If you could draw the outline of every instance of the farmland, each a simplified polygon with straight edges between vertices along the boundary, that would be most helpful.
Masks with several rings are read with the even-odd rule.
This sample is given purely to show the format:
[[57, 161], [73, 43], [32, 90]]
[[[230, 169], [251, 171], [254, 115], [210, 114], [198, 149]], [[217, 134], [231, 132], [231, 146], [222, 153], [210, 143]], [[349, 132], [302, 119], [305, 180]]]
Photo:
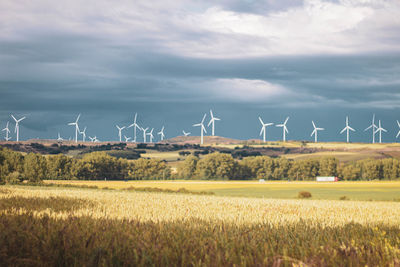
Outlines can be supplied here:
[[329, 265], [351, 265], [386, 266], [399, 264], [400, 254], [400, 202], [378, 202], [323, 200], [287, 200], [205, 196], [92, 189], [15, 186], [1, 186], [0, 191], [0, 238], [2, 245], [0, 261], [7, 265], [155, 265], [193, 265], [197, 266], [244, 265], [308, 265], [312, 266]]
[[180, 188], [184, 188], [193, 191], [202, 191], [211, 192], [219, 196], [231, 196], [250, 197], [267, 198], [286, 199], [297, 198], [298, 191], [308, 191], [312, 193], [313, 199], [326, 199], [337, 200], [345, 195], [347, 199], [358, 200], [400, 201], [400, 181], [354, 182], [321, 183], [315, 182], [296, 182], [276, 181], [260, 183], [257, 181], [186, 181], [182, 180], [172, 181], [79, 181], [53, 180], [47, 180], [46, 183], [81, 185], [94, 186], [101, 188], [125, 189], [130, 187], [141, 188], [147, 187], [176, 190]]

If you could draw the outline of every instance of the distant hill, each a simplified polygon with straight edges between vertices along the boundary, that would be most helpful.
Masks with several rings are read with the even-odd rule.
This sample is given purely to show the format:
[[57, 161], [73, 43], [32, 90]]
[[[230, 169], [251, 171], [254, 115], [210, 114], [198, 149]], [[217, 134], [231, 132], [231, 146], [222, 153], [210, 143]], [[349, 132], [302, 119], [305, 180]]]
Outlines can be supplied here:
[[[204, 136], [204, 144], [207, 145], [223, 144], [226, 145], [240, 144], [244, 142], [245, 141], [240, 140], [223, 137], [217, 136]], [[199, 136], [177, 136], [163, 141], [160, 143], [181, 144], [199, 144], [200, 142], [201, 137]]]

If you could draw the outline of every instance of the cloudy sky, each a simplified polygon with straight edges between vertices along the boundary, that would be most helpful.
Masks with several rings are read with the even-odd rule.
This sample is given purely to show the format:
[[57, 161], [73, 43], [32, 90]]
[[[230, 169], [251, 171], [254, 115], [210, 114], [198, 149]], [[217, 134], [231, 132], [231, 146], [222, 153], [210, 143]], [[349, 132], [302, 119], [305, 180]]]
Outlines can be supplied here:
[[[75, 132], [68, 124], [81, 112], [80, 126], [88, 126], [87, 135], [96, 135], [103, 140], [116, 140], [118, 132], [114, 124], [125, 125], [131, 123], [133, 115], [138, 112], [139, 125], [159, 130], [165, 124], [167, 138], [179, 135], [183, 129], [198, 135], [200, 130], [193, 127], [211, 107], [221, 120], [216, 127], [218, 135], [242, 139], [259, 138], [260, 124], [257, 118], [259, 114], [266, 122], [280, 123], [288, 116], [289, 139], [311, 140], [312, 120], [327, 130], [319, 134], [320, 141], [345, 140], [345, 136], [337, 134], [345, 125], [345, 116], [349, 114], [351, 126], [357, 130], [352, 136], [353, 141], [369, 141], [372, 134], [364, 132], [374, 113], [388, 131], [383, 136], [383, 141], [394, 142], [398, 128], [395, 120], [400, 118], [400, 0], [235, 0], [117, 1], [87, 0], [52, 1], [4, 0], [0, 2], [0, 127], [4, 127], [11, 114], [28, 117], [21, 124], [21, 138], [55, 138], [58, 132], [67, 138]], [[281, 139], [281, 128], [268, 128], [268, 140]]]

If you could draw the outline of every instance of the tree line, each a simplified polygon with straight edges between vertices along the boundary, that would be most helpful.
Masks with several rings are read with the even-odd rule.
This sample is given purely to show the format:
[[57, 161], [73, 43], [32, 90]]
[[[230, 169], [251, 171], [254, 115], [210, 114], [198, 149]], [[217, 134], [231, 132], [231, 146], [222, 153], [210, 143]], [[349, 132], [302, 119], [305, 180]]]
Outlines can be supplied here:
[[180, 179], [198, 179], [245, 180], [254, 179], [277, 180], [315, 180], [316, 176], [333, 176], [338, 177], [342, 180], [392, 180], [400, 178], [400, 160], [391, 158], [381, 159], [365, 159], [345, 164], [341, 164], [335, 157], [329, 157], [313, 158], [295, 161], [284, 158], [273, 158], [266, 156], [259, 156], [247, 157], [240, 161], [235, 160], [232, 156], [228, 154], [213, 153], [201, 158], [191, 155], [186, 158], [179, 167], [176, 176]]
[[230, 154], [218, 153], [212, 153], [200, 158], [193, 155], [187, 156], [174, 172], [163, 160], [141, 158], [134, 160], [113, 157], [104, 152], [94, 152], [86, 154], [80, 159], [72, 158], [63, 154], [53, 155], [43, 155], [35, 153], [24, 154], [5, 148], [0, 148], [0, 183], [16, 183], [26, 180], [32, 183], [39, 182], [44, 179], [119, 180], [145, 180], [168, 179], [202, 179], [225, 180], [247, 180], [254, 179], [277, 180], [315, 180], [315, 176], [336, 176], [343, 180], [392, 180], [400, 178], [400, 160], [391, 158], [383, 159], [368, 159], [342, 164], [334, 157], [327, 157], [298, 160], [294, 161], [284, 158], [273, 158], [266, 156], [257, 156], [247, 157], [240, 161], [236, 160]]
[[145, 159], [129, 160], [121, 158], [112, 157], [105, 152], [94, 152], [86, 154], [80, 159], [72, 158], [62, 154], [45, 156], [37, 153], [24, 154], [4, 148], [0, 150], [0, 183], [17, 183], [26, 180], [32, 183], [36, 183], [46, 179], [68, 179], [95, 180], [105, 179], [112, 180], [125, 180], [130, 179], [134, 180], [151, 179], [170, 179], [171, 175], [171, 169], [165, 162], [155, 159]]

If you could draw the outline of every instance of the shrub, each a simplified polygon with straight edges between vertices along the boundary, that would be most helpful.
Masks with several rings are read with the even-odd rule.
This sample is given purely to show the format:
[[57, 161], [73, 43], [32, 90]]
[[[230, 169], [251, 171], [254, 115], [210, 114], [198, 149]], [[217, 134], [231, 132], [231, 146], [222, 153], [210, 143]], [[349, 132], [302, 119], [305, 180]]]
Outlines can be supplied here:
[[305, 198], [311, 198], [312, 196], [312, 194], [310, 192], [306, 191], [301, 191], [300, 193], [299, 191], [298, 198], [304, 199]]
[[340, 200], [348, 200], [350, 199], [346, 196], [343, 196], [338, 199]]

